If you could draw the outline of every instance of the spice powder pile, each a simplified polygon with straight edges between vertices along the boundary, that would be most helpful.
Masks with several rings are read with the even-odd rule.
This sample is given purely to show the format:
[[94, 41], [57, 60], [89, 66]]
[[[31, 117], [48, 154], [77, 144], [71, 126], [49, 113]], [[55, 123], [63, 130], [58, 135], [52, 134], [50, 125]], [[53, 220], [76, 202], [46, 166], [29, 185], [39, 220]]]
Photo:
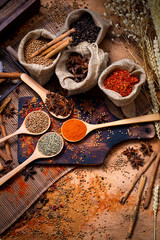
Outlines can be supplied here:
[[77, 119], [69, 119], [71, 120], [67, 120], [63, 125], [61, 129], [61, 130], [63, 137], [69, 141], [74, 142], [74, 141], [78, 141], [84, 138], [86, 134], [87, 130], [87, 127], [86, 126], [81, 120]]
[[47, 66], [45, 67], [52, 65], [55, 58], [53, 59], [49, 59], [43, 58], [45, 57], [40, 55], [33, 57], [30, 56], [43, 46], [49, 42], [50, 41], [46, 39], [41, 37], [42, 38], [29, 40], [25, 45], [24, 48], [24, 53], [25, 61], [29, 64], [37, 64]]
[[131, 76], [128, 70], [115, 69], [111, 74], [110, 73], [104, 81], [104, 85], [106, 89], [109, 89], [117, 92], [123, 97], [128, 96], [132, 91], [134, 85], [140, 82], [140, 80], [135, 76]]
[[62, 139], [57, 133], [53, 132], [48, 134], [46, 134], [41, 137], [38, 143], [38, 148], [40, 152], [46, 156], [51, 156], [55, 155], [59, 153], [62, 147], [63, 141], [62, 143]]
[[43, 132], [48, 129], [49, 123], [49, 117], [42, 111], [36, 111], [32, 112], [26, 117], [25, 126], [29, 132], [34, 133], [39, 133]]

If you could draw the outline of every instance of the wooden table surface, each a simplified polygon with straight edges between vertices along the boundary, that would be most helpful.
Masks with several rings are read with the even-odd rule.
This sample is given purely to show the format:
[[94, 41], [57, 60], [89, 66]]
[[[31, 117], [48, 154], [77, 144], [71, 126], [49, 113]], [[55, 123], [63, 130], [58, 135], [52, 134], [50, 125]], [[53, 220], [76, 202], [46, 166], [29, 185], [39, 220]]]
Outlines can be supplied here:
[[[89, 166], [77, 167], [72, 171], [62, 178], [51, 187], [48, 190], [44, 195], [49, 201], [43, 206], [41, 198], [26, 215], [6, 231], [0, 238], [8, 240], [14, 239], [18, 240], [22, 239], [26, 240], [31, 239], [39, 240], [56, 239], [63, 239], [76, 240], [80, 239], [91, 240], [102, 240], [106, 239], [113, 240], [122, 240], [127, 239], [127, 235], [130, 217], [136, 199], [138, 184], [134, 188], [125, 204], [121, 205], [119, 201], [121, 197], [133, 180], [138, 171], [132, 168], [127, 159], [122, 153], [127, 147], [140, 148], [140, 140], [134, 140], [122, 143], [113, 148], [107, 156], [102, 166]], [[138, 216], [133, 234], [132, 239], [137, 240], [149, 240], [153, 239], [153, 196], [149, 208], [145, 210], [143, 208], [144, 197], [147, 191], [148, 182], [147, 180]], [[110, 63], [128, 56], [121, 44], [106, 39], [102, 42], [101, 47], [110, 54]], [[104, 1], [88, 0], [82, 1], [75, 1], [67, 0], [74, 8], [86, 6], [90, 9], [97, 11], [102, 17], [104, 12]], [[156, 137], [148, 142], [156, 153], [158, 150], [159, 141]], [[160, 214], [157, 215], [157, 239], [160, 239], [160, 228], [158, 227], [160, 223]], [[47, 7], [54, 1], [49, 1], [41, 0], [42, 9], [48, 3]], [[160, 184], [160, 171], [158, 169], [155, 184]], [[150, 177], [153, 166], [152, 164], [146, 173], [147, 179]], [[145, 162], [149, 157], [145, 156]]]

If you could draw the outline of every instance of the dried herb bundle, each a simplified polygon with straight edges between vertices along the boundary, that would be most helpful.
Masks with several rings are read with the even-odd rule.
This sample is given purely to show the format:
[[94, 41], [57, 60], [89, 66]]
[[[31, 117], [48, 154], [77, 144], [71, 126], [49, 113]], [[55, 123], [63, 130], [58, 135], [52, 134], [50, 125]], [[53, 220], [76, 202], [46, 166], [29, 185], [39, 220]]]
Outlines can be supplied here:
[[[160, 60], [160, 50], [159, 24], [159, 20], [160, 2], [155, 0], [154, 1], [148, 0], [135, 1], [133, 0], [114, 0], [112, 1], [110, 0], [104, 3], [105, 9], [104, 16], [108, 16], [110, 14], [116, 16], [115, 25], [115, 31], [118, 31], [118, 37], [121, 36], [125, 41], [125, 45], [123, 40], [122, 43], [130, 57], [137, 61], [138, 61], [129, 50], [131, 43], [136, 43], [136, 52], [141, 58], [141, 62], [138, 63], [144, 68], [146, 73], [148, 86], [150, 94], [153, 107], [153, 112], [158, 114], [159, 110], [159, 102], [157, 96], [157, 87], [160, 88], [160, 68], [159, 64]], [[158, 138], [160, 139], [160, 123], [156, 121], [155, 125]]]
[[67, 65], [67, 69], [74, 75], [74, 81], [77, 82], [82, 82], [86, 77], [88, 72], [88, 68], [89, 60], [84, 56], [83, 58], [80, 54], [76, 53], [72, 53], [69, 57], [66, 64]]
[[58, 93], [49, 92], [47, 95], [45, 103], [45, 107], [46, 106], [48, 110], [53, 112], [57, 115], [66, 116], [70, 113], [73, 107], [73, 101], [71, 100], [69, 101], [64, 97]]

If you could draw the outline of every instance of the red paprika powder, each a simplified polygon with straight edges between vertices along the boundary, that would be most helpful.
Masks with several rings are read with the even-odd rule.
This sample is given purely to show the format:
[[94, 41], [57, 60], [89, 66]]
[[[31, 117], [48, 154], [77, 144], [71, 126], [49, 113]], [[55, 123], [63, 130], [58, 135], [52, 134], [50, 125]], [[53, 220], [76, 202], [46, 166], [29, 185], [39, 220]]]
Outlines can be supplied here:
[[111, 73], [110, 73], [104, 81], [104, 85], [106, 89], [109, 89], [117, 92], [123, 97], [128, 96], [131, 92], [134, 85], [140, 82], [140, 81], [137, 77], [133, 76], [131, 76], [128, 70], [122, 70], [117, 68]]

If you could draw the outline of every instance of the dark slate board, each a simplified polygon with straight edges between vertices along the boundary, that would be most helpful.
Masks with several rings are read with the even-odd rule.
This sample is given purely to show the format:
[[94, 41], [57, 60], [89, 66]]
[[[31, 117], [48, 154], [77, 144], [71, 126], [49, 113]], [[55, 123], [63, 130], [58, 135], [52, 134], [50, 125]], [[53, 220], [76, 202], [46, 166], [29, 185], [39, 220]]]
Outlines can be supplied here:
[[[145, 124], [140, 124], [116, 127], [105, 128], [100, 130], [93, 131], [86, 136], [82, 141], [75, 143], [70, 143], [66, 141], [64, 147], [62, 151], [59, 155], [54, 158], [50, 159], [39, 159], [35, 161], [35, 163], [42, 164], [96, 164], [102, 164], [107, 154], [113, 146], [121, 142], [133, 139], [149, 139], [155, 137], [155, 126], [151, 123], [143, 123]], [[119, 120], [109, 112], [103, 99], [99, 98], [87, 98], [83, 96], [74, 97], [73, 100], [75, 104], [73, 113], [69, 118], [79, 118], [91, 123], [96, 123], [96, 114], [104, 112], [108, 114], [108, 122]], [[18, 140], [18, 160], [20, 164], [27, 159], [32, 153], [40, 136], [23, 135], [19, 135]], [[35, 103], [35, 97], [23, 97], [19, 99], [19, 114], [18, 121], [19, 127], [22, 123], [25, 115], [34, 110], [42, 109], [45, 111], [47, 111], [39, 97]], [[55, 131], [60, 133], [60, 129], [62, 125], [65, 120], [60, 120], [55, 118], [50, 115], [52, 121], [50, 129], [47, 131]], [[93, 107], [91, 114], [85, 111], [89, 108], [83, 108], [84, 103], [89, 105]]]

